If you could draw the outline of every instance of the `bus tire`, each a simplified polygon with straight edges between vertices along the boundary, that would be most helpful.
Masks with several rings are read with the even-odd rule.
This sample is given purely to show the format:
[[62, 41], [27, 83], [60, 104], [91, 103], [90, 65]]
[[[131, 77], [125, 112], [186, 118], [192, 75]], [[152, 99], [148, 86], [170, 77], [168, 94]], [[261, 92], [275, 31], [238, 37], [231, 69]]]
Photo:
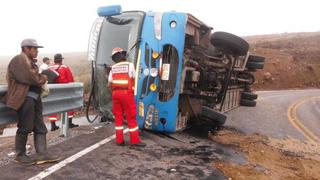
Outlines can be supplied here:
[[234, 55], [241, 56], [246, 55], [249, 49], [249, 45], [247, 41], [246, 41], [240, 37], [237, 36], [230, 33], [224, 32], [216, 32], [212, 34], [210, 40], [212, 45], [217, 48], [221, 49], [227, 53], [230, 53]]
[[209, 119], [212, 123], [213, 121], [217, 126], [221, 126], [225, 123], [227, 116], [221, 113], [216, 111], [211, 108], [204, 106], [203, 105], [201, 114], [205, 119]]
[[240, 101], [240, 105], [245, 106], [251, 107], [255, 107], [256, 105], [256, 101], [252, 100], [242, 99]]
[[262, 63], [265, 62], [265, 57], [261, 56], [251, 55], [249, 55], [248, 60], [248, 62], [258, 62]]
[[258, 98], [258, 95], [250, 92], [242, 92], [241, 95], [241, 99], [252, 100], [254, 100]]
[[252, 62], [248, 61], [246, 65], [247, 68], [250, 69], [263, 69], [264, 67], [264, 63], [254, 62]]
[[255, 72], [258, 71], [254, 68], [248, 68], [247, 71], [250, 72]]

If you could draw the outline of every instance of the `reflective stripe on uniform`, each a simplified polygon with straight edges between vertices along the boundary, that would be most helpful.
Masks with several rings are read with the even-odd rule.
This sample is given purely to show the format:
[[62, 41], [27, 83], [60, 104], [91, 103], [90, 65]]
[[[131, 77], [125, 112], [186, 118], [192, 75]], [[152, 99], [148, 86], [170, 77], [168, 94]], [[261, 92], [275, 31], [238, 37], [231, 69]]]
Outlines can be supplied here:
[[68, 116], [68, 118], [73, 118], [73, 115], [69, 115], [71, 116]]
[[133, 132], [138, 130], [139, 129], [137, 125], [135, 128], [131, 128], [130, 127], [129, 132]]
[[129, 65], [127, 64], [124, 64], [120, 65], [112, 66], [112, 74], [127, 73], [129, 72]]
[[50, 117], [47, 119], [52, 120], [56, 120], [58, 119], [54, 117]]
[[129, 81], [127, 80], [113, 80], [112, 83], [115, 84], [128, 84]]
[[122, 126], [116, 126], [115, 129], [118, 130], [123, 130], [125, 128]]

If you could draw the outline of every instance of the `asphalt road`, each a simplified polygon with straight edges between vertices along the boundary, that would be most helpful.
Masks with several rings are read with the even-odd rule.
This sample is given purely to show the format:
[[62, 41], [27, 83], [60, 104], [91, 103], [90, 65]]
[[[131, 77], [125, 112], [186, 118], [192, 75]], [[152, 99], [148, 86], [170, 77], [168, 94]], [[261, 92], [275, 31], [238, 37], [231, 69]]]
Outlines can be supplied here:
[[[144, 131], [141, 135], [142, 141], [146, 143], [148, 147], [142, 148], [134, 148], [127, 144], [126, 146], [117, 146], [112, 138], [110, 142], [103, 144], [100, 142], [109, 138], [114, 134], [114, 126], [109, 124], [91, 133], [78, 136], [61, 143], [54, 146], [50, 147], [50, 153], [61, 155], [62, 161], [57, 164], [47, 164], [35, 166], [24, 166], [13, 163], [1, 168], [1, 174], [0, 179], [38, 179], [42, 178], [47, 179], [125, 179], [218, 179], [228, 179], [212, 166], [212, 162], [218, 160], [232, 162], [239, 164], [245, 164], [246, 160], [244, 155], [234, 150], [229, 146], [220, 145], [206, 138], [194, 136], [195, 131], [189, 131], [175, 134], [174, 138], [160, 134], [156, 134]], [[91, 147], [98, 144], [103, 145], [86, 153], [82, 153], [85, 148]], [[129, 141], [127, 137], [126, 142]]]
[[258, 92], [257, 106], [255, 108], [249, 107], [240, 107], [227, 113], [228, 117], [227, 121], [225, 125], [235, 128], [248, 134], [259, 133], [270, 137], [281, 138], [291, 137], [303, 140], [310, 140], [306, 132], [310, 132], [316, 136], [320, 137], [320, 89], [312, 89], [310, 90], [263, 91]]
[[[199, 133], [199, 130], [195, 128], [185, 132], [177, 133], [170, 137], [160, 134], [156, 134], [144, 131], [141, 135], [143, 140], [147, 145], [145, 149], [133, 148], [128, 145], [120, 147], [115, 144], [113, 139], [114, 127], [112, 124], [107, 124], [101, 128], [89, 133], [81, 135], [50, 147], [49, 152], [56, 154], [60, 154], [62, 158], [61, 162], [57, 164], [48, 164], [36, 166], [23, 166], [13, 163], [1, 168], [1, 174], [0, 179], [37, 179], [41, 177], [45, 179], [228, 179], [212, 166], [212, 162], [219, 160], [234, 162], [238, 164], [246, 164], [246, 160], [245, 156], [232, 148], [228, 146], [223, 146], [205, 138], [194, 135]], [[258, 100], [257, 107], [241, 107], [229, 112], [226, 126], [242, 131], [247, 134], [258, 133], [263, 134], [267, 136], [279, 138], [291, 137], [306, 140], [316, 141], [320, 134], [320, 111], [319, 107], [320, 103], [320, 90], [299, 90], [297, 91], [272, 91], [258, 92], [259, 96]]]

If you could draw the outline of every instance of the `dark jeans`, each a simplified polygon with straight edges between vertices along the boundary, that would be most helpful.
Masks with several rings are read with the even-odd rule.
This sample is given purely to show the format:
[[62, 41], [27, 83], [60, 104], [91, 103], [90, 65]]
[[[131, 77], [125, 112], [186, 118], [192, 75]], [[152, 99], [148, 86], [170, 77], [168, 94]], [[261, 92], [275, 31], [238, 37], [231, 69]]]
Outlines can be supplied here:
[[44, 123], [43, 119], [42, 110], [43, 110], [41, 98], [38, 98], [38, 100], [35, 99], [27, 96], [23, 104], [18, 111], [18, 114], [19, 118], [17, 126], [18, 126], [17, 134], [27, 134], [33, 132], [36, 134], [46, 134], [48, 131]]

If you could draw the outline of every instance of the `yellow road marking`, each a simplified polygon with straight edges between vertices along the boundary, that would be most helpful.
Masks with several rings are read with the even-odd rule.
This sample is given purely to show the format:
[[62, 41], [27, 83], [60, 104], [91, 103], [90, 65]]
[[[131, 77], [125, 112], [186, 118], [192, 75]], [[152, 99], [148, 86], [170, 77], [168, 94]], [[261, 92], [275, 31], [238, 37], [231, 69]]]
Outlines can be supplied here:
[[298, 107], [307, 102], [311, 100], [318, 99], [320, 99], [320, 97], [311, 97], [307, 98], [297, 101], [291, 105], [289, 106], [287, 114], [288, 118], [288, 119], [294, 127], [306, 137], [309, 141], [316, 142], [320, 142], [320, 141], [319, 137], [303, 125], [297, 116], [297, 111]]

